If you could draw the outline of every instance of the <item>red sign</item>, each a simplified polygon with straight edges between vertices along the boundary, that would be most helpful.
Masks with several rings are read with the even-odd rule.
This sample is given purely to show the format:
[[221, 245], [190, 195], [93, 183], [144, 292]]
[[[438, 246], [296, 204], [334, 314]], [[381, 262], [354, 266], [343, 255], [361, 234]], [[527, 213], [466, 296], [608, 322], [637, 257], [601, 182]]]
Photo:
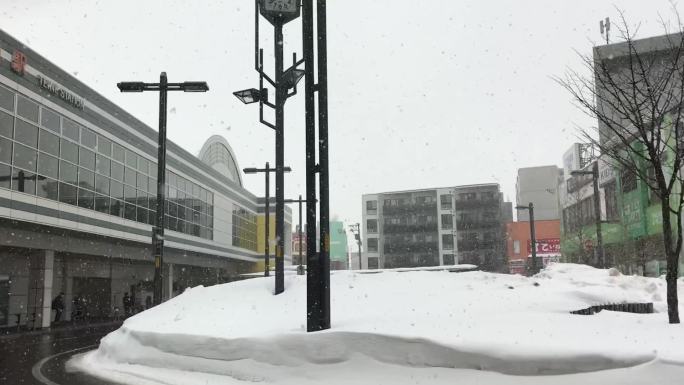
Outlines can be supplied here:
[[[548, 239], [536, 239], [536, 254], [556, 254], [560, 253], [560, 238], [550, 238]], [[528, 254], [531, 254], [531, 240], [528, 240], [527, 245], [527, 250]]]
[[26, 64], [26, 57], [21, 51], [15, 50], [13, 53], [11, 65], [11, 69], [16, 73], [20, 75], [24, 75], [24, 72]]

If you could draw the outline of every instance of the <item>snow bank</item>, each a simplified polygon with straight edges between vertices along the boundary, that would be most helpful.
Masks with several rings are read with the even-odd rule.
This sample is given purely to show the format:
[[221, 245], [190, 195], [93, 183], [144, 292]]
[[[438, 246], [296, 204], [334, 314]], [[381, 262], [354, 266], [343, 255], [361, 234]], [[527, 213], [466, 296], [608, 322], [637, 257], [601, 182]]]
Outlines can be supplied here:
[[[533, 278], [480, 272], [451, 273], [447, 271], [385, 271], [375, 274], [337, 271], [331, 276], [332, 330], [306, 334], [306, 281], [304, 276], [287, 275], [285, 294], [272, 296], [273, 278], [259, 278], [222, 285], [192, 288], [176, 298], [127, 320], [121, 328], [105, 337], [97, 350], [78, 357], [70, 363], [72, 367], [99, 376], [137, 383], [168, 383], [254, 381], [294, 383], [317, 383], [316, 372], [324, 379], [326, 372], [364, 368], [369, 373], [405, 372], [408, 376], [404, 382], [394, 379], [392, 383], [414, 383], [429, 371], [447, 382], [453, 382], [455, 373], [462, 375], [474, 370], [491, 372], [499, 384], [504, 377], [510, 383], [531, 376], [622, 370], [658, 371], [665, 362], [684, 373], [684, 328], [680, 325], [667, 325], [664, 279], [625, 276], [613, 271], [572, 264], [553, 264]], [[622, 302], [652, 302], [659, 313], [644, 315], [604, 311], [594, 316], [570, 315], [569, 311], [597, 304]], [[325, 383], [354, 383], [354, 379], [344, 374], [345, 381]], [[553, 376], [558, 381], [569, 376]], [[432, 377], [429, 383], [441, 383]]]

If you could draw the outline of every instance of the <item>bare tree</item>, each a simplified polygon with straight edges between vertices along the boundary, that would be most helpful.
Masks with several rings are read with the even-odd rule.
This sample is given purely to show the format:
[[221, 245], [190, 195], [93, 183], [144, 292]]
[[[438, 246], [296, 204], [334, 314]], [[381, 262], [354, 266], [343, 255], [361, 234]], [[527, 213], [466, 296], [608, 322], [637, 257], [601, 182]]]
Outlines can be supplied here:
[[583, 264], [589, 264], [590, 259], [585, 249], [585, 245], [586, 237], [584, 231], [584, 223], [586, 219], [582, 217], [580, 206], [582, 201], [586, 198], [582, 188], [576, 188], [573, 192], [568, 195], [570, 201], [570, 205], [567, 209], [565, 215], [567, 215], [567, 226], [569, 227], [566, 234], [572, 237], [573, 240], [577, 242], [578, 248], [576, 255], [571, 255], [572, 261]]
[[679, 323], [677, 287], [679, 256], [682, 246], [682, 216], [684, 181], [681, 174], [684, 158], [684, 126], [682, 120], [684, 104], [684, 44], [682, 24], [679, 15], [675, 12], [677, 22], [676, 31], [671, 31], [666, 23], [661, 20], [666, 36], [648, 39], [636, 40], [638, 26], [633, 31], [626, 21], [623, 13], [619, 11], [621, 19], [618, 29], [624, 42], [603, 47], [594, 47], [593, 56], [579, 54], [587, 70], [591, 71], [591, 75], [569, 69], [564, 76], [554, 79], [569, 92], [577, 105], [590, 116], [597, 119], [598, 126], [591, 129], [581, 129], [582, 136], [621, 169], [623, 180], [632, 181], [641, 180], [660, 199], [663, 230], [663, 244], [667, 262], [667, 298], [669, 323]]

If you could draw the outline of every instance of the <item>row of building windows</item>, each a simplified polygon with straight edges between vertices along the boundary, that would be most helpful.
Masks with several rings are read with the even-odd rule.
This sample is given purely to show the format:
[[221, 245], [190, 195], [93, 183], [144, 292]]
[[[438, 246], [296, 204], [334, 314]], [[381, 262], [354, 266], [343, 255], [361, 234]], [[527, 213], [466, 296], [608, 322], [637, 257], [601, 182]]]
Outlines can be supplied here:
[[[156, 174], [156, 164], [72, 121], [0, 85], [0, 187], [35, 195], [143, 223], [154, 224], [155, 220], [157, 185]], [[167, 225], [169, 229], [209, 239], [213, 239], [213, 193], [167, 170]]]
[[256, 215], [235, 204], [234, 203], [232, 214], [232, 245], [238, 247], [254, 251], [257, 251], [257, 228]]

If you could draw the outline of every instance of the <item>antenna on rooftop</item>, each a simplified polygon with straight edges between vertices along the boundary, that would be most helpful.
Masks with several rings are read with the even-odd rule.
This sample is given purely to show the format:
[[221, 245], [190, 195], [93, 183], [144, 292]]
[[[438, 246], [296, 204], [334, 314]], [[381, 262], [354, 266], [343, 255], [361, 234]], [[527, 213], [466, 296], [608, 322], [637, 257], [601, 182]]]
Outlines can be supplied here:
[[609, 44], [610, 21], [609, 17], [606, 17], [605, 20], [600, 20], [600, 31], [601, 35], [605, 38], [606, 44]]

